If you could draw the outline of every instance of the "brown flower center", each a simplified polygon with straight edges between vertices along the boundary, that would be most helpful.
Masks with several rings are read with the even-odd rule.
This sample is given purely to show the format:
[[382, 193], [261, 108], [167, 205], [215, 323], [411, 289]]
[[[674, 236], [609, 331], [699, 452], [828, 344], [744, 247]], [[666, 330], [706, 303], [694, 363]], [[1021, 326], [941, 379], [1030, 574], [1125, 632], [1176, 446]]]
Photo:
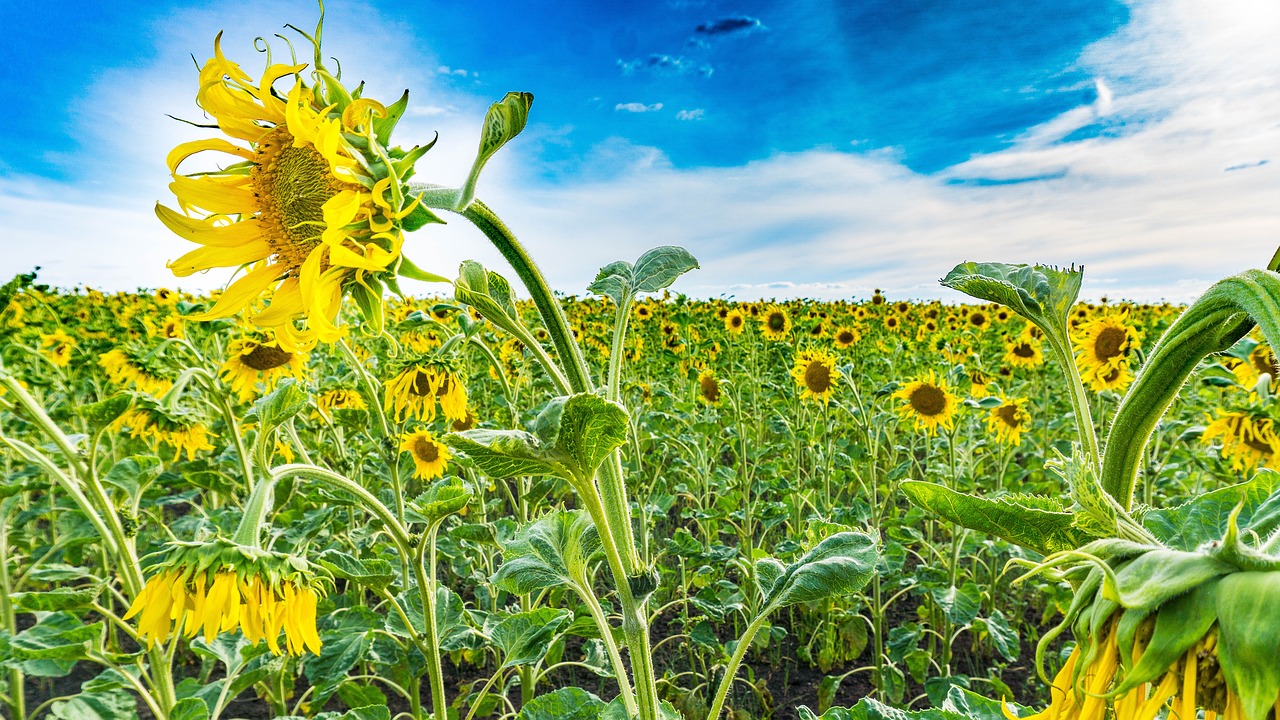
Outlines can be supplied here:
[[1035, 351], [1031, 344], [1026, 342], [1023, 342], [1016, 345], [1012, 348], [1012, 353], [1016, 356], [1022, 358], [1033, 358], [1035, 355]]
[[292, 359], [293, 355], [277, 347], [265, 345], [257, 345], [248, 353], [240, 356], [240, 362], [257, 371], [268, 371], [288, 364]]
[[418, 397], [427, 397], [433, 395], [431, 388], [430, 378], [428, 374], [420, 369], [416, 369], [411, 392]]
[[987, 321], [986, 315], [980, 312], [974, 312], [969, 317], [969, 323], [975, 327], [981, 328], [986, 325]]
[[841, 332], [837, 336], [837, 341], [842, 344], [848, 345], [853, 343], [854, 339], [853, 332], [846, 330]]
[[294, 147], [292, 134], [284, 126], [271, 130], [257, 146], [255, 164], [250, 174], [259, 211], [257, 220], [261, 224], [264, 236], [281, 264], [295, 274], [318, 243], [323, 224], [323, 204], [342, 190], [342, 184], [332, 175], [327, 161], [313, 146]]
[[914, 411], [923, 416], [932, 417], [940, 414], [946, 409], [946, 394], [939, 388], [929, 384], [923, 384], [912, 392], [909, 398], [909, 402]]
[[418, 437], [414, 442], [412, 447], [414, 456], [419, 460], [423, 462], [428, 463], [438, 460], [440, 456], [438, 446], [434, 442], [422, 437]]
[[730, 325], [736, 329], [741, 327], [743, 323], [743, 317], [740, 315], [735, 315], [730, 318]]
[[714, 403], [719, 401], [721, 393], [718, 381], [714, 376], [707, 374], [699, 378], [699, 388], [701, 395], [707, 402]]
[[781, 312], [774, 312], [769, 315], [767, 322], [769, 329], [775, 332], [780, 332], [784, 330], [786, 323], [786, 318]]
[[805, 367], [804, 381], [807, 388], [814, 394], [822, 394], [827, 392], [832, 386], [831, 372], [825, 363], [818, 361], [812, 361]]
[[1260, 374], [1265, 373], [1270, 375], [1274, 378], [1279, 374], [1276, 359], [1274, 355], [1270, 350], [1263, 346], [1259, 346], [1250, 355], [1250, 359], [1254, 367]]
[[1099, 361], [1105, 362], [1121, 354], [1128, 336], [1126, 331], [1120, 327], [1108, 326], [1099, 333], [1094, 344], [1095, 355]]
[[1010, 404], [1006, 404], [1001, 406], [994, 411], [996, 416], [1003, 424], [1012, 429], [1017, 429], [1022, 425], [1022, 420], [1018, 412], [1016, 405]]

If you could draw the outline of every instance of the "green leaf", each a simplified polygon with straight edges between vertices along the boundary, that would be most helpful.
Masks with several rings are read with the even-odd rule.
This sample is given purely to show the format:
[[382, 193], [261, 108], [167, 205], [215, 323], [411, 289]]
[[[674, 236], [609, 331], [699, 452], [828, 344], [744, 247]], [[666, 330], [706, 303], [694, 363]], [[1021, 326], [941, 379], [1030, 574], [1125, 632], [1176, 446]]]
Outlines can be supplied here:
[[356, 665], [367, 657], [372, 646], [372, 633], [368, 631], [362, 632], [353, 632], [345, 627], [337, 630], [323, 632], [321, 636], [322, 644], [320, 656], [308, 660], [304, 667], [304, 672], [309, 682], [314, 686], [317, 705], [322, 705], [337, 689], [338, 685]]
[[128, 393], [120, 393], [95, 403], [82, 406], [77, 409], [78, 413], [87, 420], [90, 427], [96, 429], [104, 428], [112, 423], [125, 413], [133, 403], [133, 396]]
[[460, 266], [458, 279], [454, 283], [456, 300], [473, 308], [488, 320], [512, 335], [519, 336], [524, 334], [524, 327], [515, 304], [515, 298], [508, 281], [497, 273], [486, 270], [478, 261], [466, 260]]
[[208, 708], [204, 702], [197, 698], [185, 698], [176, 702], [169, 715], [169, 720], [206, 720], [209, 716]]
[[771, 587], [765, 606], [779, 607], [851, 594], [861, 589], [871, 579], [878, 557], [876, 539], [863, 533], [842, 532], [827, 538], [795, 562], [791, 564]]
[[1212, 556], [1201, 553], [1155, 548], [1139, 555], [1115, 572], [1116, 588], [1109, 583], [1105, 583], [1101, 597], [1118, 602], [1125, 608], [1151, 610], [1180, 595], [1214, 578], [1233, 572], [1236, 568]]
[[659, 291], [668, 287], [680, 276], [700, 266], [695, 257], [685, 249], [677, 246], [661, 246], [650, 250], [640, 256], [633, 267], [634, 289], [638, 293]]
[[491, 479], [503, 479], [520, 476], [570, 475], [569, 471], [557, 463], [550, 450], [532, 434], [522, 431], [501, 431], [479, 429], [447, 434], [443, 439], [446, 444], [463, 454], [462, 460], [474, 466]]
[[521, 528], [510, 542], [503, 544], [504, 560], [491, 581], [511, 593], [521, 595], [540, 591], [544, 589], [575, 584], [588, 586], [587, 575], [589, 562], [601, 551], [599, 538], [588, 514], [580, 510], [556, 510]]
[[[409, 259], [402, 252], [397, 268], [397, 272], [400, 276], [424, 282], [437, 283], [447, 283], [452, 282], [446, 277], [423, 270]], [[428, 214], [438, 222], [444, 222], [437, 218], [424, 207], [419, 205], [414, 214], [420, 210]], [[408, 220], [414, 216], [411, 214], [406, 220], [406, 230], [417, 229], [408, 227]]]
[[100, 585], [87, 588], [56, 588], [44, 591], [12, 593], [10, 597], [16, 610], [30, 612], [69, 610], [76, 610], [89, 607], [101, 592], [102, 587]]
[[1248, 720], [1265, 720], [1280, 691], [1280, 663], [1276, 663], [1276, 648], [1280, 646], [1280, 624], [1276, 624], [1276, 598], [1280, 597], [1280, 572], [1241, 572], [1227, 576], [1217, 584], [1216, 609], [1219, 625], [1218, 657], [1225, 680], [1242, 702], [1243, 716]]
[[61, 611], [49, 613], [33, 626], [11, 637], [7, 632], [0, 633], [0, 663], [19, 668], [31, 675], [58, 677], [66, 675], [77, 660], [87, 659], [87, 651], [99, 645], [103, 631], [103, 623], [99, 621], [85, 626], [74, 614]]
[[627, 413], [618, 405], [593, 394], [584, 393], [570, 396], [564, 404], [559, 426], [557, 449], [567, 454], [576, 462], [582, 479], [589, 481], [606, 456], [626, 442], [629, 429]]
[[1164, 544], [1173, 549], [1190, 551], [1206, 543], [1220, 540], [1226, 534], [1229, 517], [1236, 507], [1243, 503], [1238, 520], [1240, 530], [1252, 530], [1264, 539], [1280, 525], [1280, 473], [1269, 469], [1261, 469], [1251, 480], [1203, 494], [1182, 505], [1170, 508], [1150, 510], [1143, 516], [1143, 524]]
[[468, 505], [473, 496], [473, 491], [459, 477], [437, 479], [427, 490], [412, 500], [406, 510], [406, 517], [411, 512], [416, 517], [410, 518], [413, 522], [420, 522], [433, 525], [452, 515], [459, 513]]
[[137, 718], [137, 699], [129, 692], [122, 689], [104, 692], [90, 693], [82, 693], [65, 700], [55, 702], [50, 705], [50, 715], [61, 720], [129, 720]]
[[1078, 295], [1084, 271], [1073, 268], [1065, 270], [1049, 266], [1016, 264], [966, 262], [957, 266], [942, 279], [941, 284], [974, 297], [1006, 306], [1051, 334], [1056, 333], [1065, 340], [1068, 314]]
[[158, 478], [164, 469], [161, 461], [158, 457], [147, 455], [136, 455], [125, 458], [114, 464], [102, 478], [104, 482], [122, 490], [131, 498], [136, 499], [143, 488]]
[[593, 694], [576, 687], [566, 687], [551, 692], [539, 695], [521, 708], [516, 720], [597, 720], [607, 705]]
[[466, 182], [461, 190], [453, 209], [459, 212], [464, 211], [474, 198], [475, 190], [481, 170], [490, 158], [504, 145], [519, 134], [525, 127], [533, 100], [533, 94], [525, 92], [509, 92], [502, 100], [491, 105], [485, 117], [479, 149]]
[[260, 437], [265, 437], [306, 408], [311, 397], [302, 384], [291, 378], [284, 378], [277, 385], [274, 390], [256, 401], [246, 416], [246, 420], [257, 421]]
[[996, 609], [986, 618], [977, 622], [986, 631], [989, 638], [999, 654], [1006, 660], [1012, 662], [1019, 658], [1021, 650], [1020, 638], [1017, 633], [1009, 624], [1005, 616], [1000, 610]]
[[624, 261], [616, 261], [601, 268], [593, 281], [586, 289], [590, 292], [608, 297], [613, 300], [615, 304], [621, 305], [632, 292], [635, 284], [633, 267], [631, 263]]
[[1075, 549], [1089, 542], [1092, 537], [1073, 525], [1074, 515], [1053, 499], [1026, 495], [1004, 495], [993, 499], [962, 494], [939, 484], [920, 481], [903, 481], [899, 486], [912, 502], [942, 518], [967, 528], [990, 534], [1042, 554]]
[[396, 574], [390, 562], [380, 559], [363, 560], [334, 549], [329, 549], [320, 554], [316, 559], [317, 563], [331, 572], [335, 577], [367, 586], [376, 590], [384, 589], [394, 581]]
[[509, 615], [490, 630], [488, 634], [503, 653], [503, 668], [540, 663], [547, 653], [552, 642], [559, 632], [573, 617], [568, 610], [542, 607], [529, 611]]
[[977, 585], [971, 582], [966, 582], [962, 589], [952, 585], [945, 588], [936, 588], [930, 593], [950, 622], [958, 626], [966, 625], [974, 620], [977, 616], [981, 600], [981, 593]]

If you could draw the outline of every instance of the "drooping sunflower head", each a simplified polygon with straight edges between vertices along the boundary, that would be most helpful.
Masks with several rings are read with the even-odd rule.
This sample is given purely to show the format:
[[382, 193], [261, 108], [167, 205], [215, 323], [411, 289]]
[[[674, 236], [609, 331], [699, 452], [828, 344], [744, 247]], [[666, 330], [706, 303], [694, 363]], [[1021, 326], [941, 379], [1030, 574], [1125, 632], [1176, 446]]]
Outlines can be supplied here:
[[973, 369], [967, 373], [970, 384], [969, 397], [980, 399], [986, 397], [988, 393], [988, 385], [991, 381], [989, 376], [980, 369]]
[[367, 405], [362, 395], [352, 388], [339, 387], [321, 392], [316, 398], [317, 412], [327, 418], [333, 419], [335, 411], [348, 411], [367, 410]]
[[813, 400], [826, 404], [831, 398], [838, 381], [838, 375], [835, 369], [835, 358], [829, 351], [817, 349], [808, 349], [798, 353], [791, 374], [801, 392], [801, 398], [805, 400]]
[[405, 362], [395, 376], [385, 383], [384, 409], [392, 412], [398, 422], [410, 417], [423, 422], [431, 422], [436, 417], [437, 405], [446, 418], [455, 422], [465, 419], [467, 411], [467, 390], [458, 372], [447, 361], [420, 357]]
[[[1256, 387], [1264, 374], [1270, 377], [1273, 383], [1280, 375], [1280, 367], [1272, 350], [1266, 343], [1255, 343], [1251, 349], [1237, 351], [1233, 348], [1232, 353], [1235, 357], [1235, 363], [1232, 369], [1237, 381], [1241, 386], [1252, 389]], [[1240, 342], [1248, 349], [1248, 343], [1254, 343], [1250, 337]]]
[[[306, 650], [318, 655], [322, 646], [316, 628], [317, 603], [325, 594], [325, 583], [330, 580], [321, 568], [300, 557], [244, 546], [220, 538], [205, 543], [172, 543], [148, 560], [154, 560], [149, 579], [124, 616], [125, 621], [138, 616], [139, 639], [151, 648], [164, 643], [174, 634], [191, 638], [200, 635], [210, 643], [220, 633], [240, 630], [253, 646], [264, 639], [273, 655], [300, 655]], [[286, 641], [283, 651], [278, 640], [283, 631]]]
[[131, 387], [154, 396], [163, 396], [172, 386], [171, 371], [161, 363], [156, 355], [133, 345], [125, 345], [99, 355], [99, 364], [112, 382], [127, 388]]
[[210, 440], [215, 437], [201, 417], [195, 413], [179, 406], [168, 406], [148, 396], [139, 395], [134, 398], [132, 407], [113, 422], [115, 429], [127, 429], [131, 437], [146, 440], [154, 449], [163, 444], [174, 451], [173, 459], [175, 463], [185, 452], [188, 460], [194, 460], [197, 452], [215, 450]]
[[72, 352], [76, 345], [76, 340], [62, 329], [56, 329], [52, 333], [40, 335], [40, 352], [58, 367], [66, 367], [70, 362]]
[[951, 430], [958, 407], [958, 401], [945, 380], [938, 378], [935, 371], [931, 370], [911, 381], [894, 393], [892, 397], [904, 402], [896, 409], [902, 418], [913, 420], [917, 430], [922, 430], [931, 435], [940, 427]]
[[761, 333], [767, 340], [780, 340], [786, 337], [790, 331], [792, 326], [791, 317], [783, 307], [770, 304], [761, 314], [759, 320]]
[[722, 391], [720, 382], [713, 371], [709, 368], [704, 368], [697, 377], [698, 390], [697, 399], [700, 403], [714, 406], [719, 405], [722, 399]]
[[252, 400], [259, 382], [263, 383], [265, 391], [269, 391], [281, 378], [288, 377], [301, 378], [305, 377], [308, 354], [295, 349], [291, 351], [282, 348], [276, 338], [257, 335], [250, 335], [234, 339], [228, 344], [227, 358], [219, 370], [219, 375], [238, 396], [241, 402]]
[[[251, 315], [255, 325], [275, 329], [284, 348], [307, 348], [319, 341], [332, 341], [342, 334], [335, 320], [343, 297], [349, 292], [359, 295], [362, 310], [375, 309], [377, 317], [366, 317], [380, 327], [382, 286], [406, 267], [400, 252], [404, 232], [437, 219], [408, 194], [406, 183], [425, 147], [403, 151], [389, 146], [390, 134], [407, 105], [407, 93], [391, 106], [360, 96], [362, 88], [348, 89], [323, 65], [317, 26], [312, 71], [303, 78], [307, 65], [270, 64], [257, 82], [223, 54], [218, 35], [213, 56], [201, 68], [197, 104], [228, 137], [182, 143], [169, 154], [168, 163], [180, 212], [157, 203], [156, 214], [175, 233], [202, 246], [168, 264], [178, 277], [218, 267], [248, 267], [250, 271], [233, 283], [209, 311], [193, 317], [207, 319], [231, 316], [269, 297], [270, 306]], [[188, 174], [178, 172], [186, 159], [201, 152], [218, 152], [239, 160], [218, 170]]]
[[411, 433], [406, 433], [401, 436], [400, 451], [410, 453], [415, 466], [414, 478], [428, 480], [438, 478], [443, 476], [448, 463], [452, 458], [452, 454], [446, 445], [441, 442], [430, 432], [426, 430], [418, 430]]
[[1280, 438], [1270, 417], [1260, 412], [1246, 409], [1229, 411], [1217, 410], [1217, 418], [1211, 418], [1200, 438], [1204, 443], [1211, 444], [1215, 441], [1221, 441], [1221, 458], [1230, 462], [1233, 469], [1242, 473], [1250, 473], [1261, 466], [1271, 466], [1280, 448]]

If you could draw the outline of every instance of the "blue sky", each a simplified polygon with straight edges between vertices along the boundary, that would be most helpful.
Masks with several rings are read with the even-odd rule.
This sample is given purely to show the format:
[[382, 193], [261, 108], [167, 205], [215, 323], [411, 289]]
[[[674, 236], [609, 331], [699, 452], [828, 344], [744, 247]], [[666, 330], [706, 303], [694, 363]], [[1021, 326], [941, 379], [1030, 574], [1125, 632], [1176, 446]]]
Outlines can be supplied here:
[[[385, 3], [330, 0], [325, 51], [341, 60], [347, 81], [368, 80], [371, 95], [390, 100], [409, 87], [411, 111], [398, 133], [406, 146], [440, 133], [440, 142], [419, 168], [423, 179], [456, 184], [466, 172], [485, 107], [508, 90], [528, 90], [536, 96], [530, 127], [486, 172], [480, 191], [532, 245], [559, 290], [579, 293], [597, 267], [657, 244], [683, 244], [699, 255], [704, 269], [681, 286], [697, 295], [859, 297], [878, 286], [907, 297], [947, 297], [935, 280], [964, 259], [1086, 263], [1088, 293], [1185, 300], [1217, 277], [1266, 261], [1280, 237], [1279, 203], [1280, 105], [1280, 10], [1268, 0], [1118, 2], [1114, 0], [859, 0], [848, 2], [601, 2]], [[195, 64], [211, 54], [213, 34], [225, 28], [224, 50], [255, 76], [263, 64], [252, 39], [283, 31], [284, 22], [312, 28], [317, 8], [301, 0], [264, 2], [5, 3], [0, 16], [12, 40], [0, 47], [0, 89], [12, 99], [0, 132], [0, 275], [42, 264], [48, 282], [118, 288], [177, 284], [163, 264], [187, 249], [153, 219], [152, 204], [169, 200], [162, 156], [173, 143], [209, 134], [166, 118], [166, 113], [195, 120]], [[446, 275], [466, 256], [501, 265], [475, 234], [455, 224], [413, 236], [410, 254]], [[216, 287], [228, 278], [209, 274], [180, 283], [194, 289]], [[285, 42], [272, 37], [273, 52], [287, 53]]]

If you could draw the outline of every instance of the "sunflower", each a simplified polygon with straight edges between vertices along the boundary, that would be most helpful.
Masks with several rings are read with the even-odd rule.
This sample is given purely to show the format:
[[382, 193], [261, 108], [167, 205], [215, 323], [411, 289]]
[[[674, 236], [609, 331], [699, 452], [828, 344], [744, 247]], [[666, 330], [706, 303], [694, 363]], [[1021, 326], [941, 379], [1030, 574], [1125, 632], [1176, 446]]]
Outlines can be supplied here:
[[1040, 341], [1031, 337], [1024, 333], [1017, 336], [1011, 336], [1006, 339], [1004, 361], [1013, 367], [1024, 368], [1033, 368], [1045, 363]]
[[[258, 83], [222, 53], [219, 34], [214, 43], [214, 55], [200, 70], [197, 104], [228, 137], [185, 142], [169, 152], [168, 163], [180, 212], [157, 203], [156, 214], [170, 230], [202, 246], [168, 264], [179, 278], [213, 268], [246, 266], [250, 270], [226, 289], [214, 306], [194, 319], [229, 317], [250, 306], [259, 297], [271, 297], [270, 306], [250, 317], [255, 325], [276, 330], [283, 349], [293, 351], [341, 336], [335, 320], [345, 291], [358, 288], [381, 306], [380, 282], [369, 277], [398, 271], [405, 219], [416, 210], [429, 221], [430, 213], [406, 197], [404, 183], [424, 150], [416, 148], [407, 153], [386, 147], [386, 140], [408, 97], [391, 108], [347, 90], [320, 62], [322, 51], [315, 45], [314, 87], [303, 82], [304, 65], [269, 64]], [[183, 175], [177, 170], [188, 157], [211, 150], [239, 160], [219, 170]], [[273, 86], [284, 77], [293, 79], [286, 96], [279, 95]]]
[[746, 316], [741, 310], [736, 308], [727, 312], [724, 318], [724, 325], [725, 329], [734, 335], [741, 335], [746, 325]]
[[759, 322], [762, 335], [769, 340], [781, 340], [787, 336], [792, 326], [791, 318], [785, 309], [775, 304], [771, 304], [760, 315]]
[[985, 419], [988, 430], [995, 437], [997, 441], [1016, 448], [1021, 442], [1021, 434], [1025, 431], [1031, 420], [1029, 412], [1025, 408], [1029, 401], [1026, 397], [1010, 399], [1000, 394], [1001, 404], [991, 409]]
[[932, 435], [940, 426], [948, 430], [952, 429], [958, 406], [958, 400], [950, 391], [945, 379], [939, 379], [933, 369], [909, 382], [902, 388], [893, 393], [892, 397], [905, 402], [898, 409], [898, 414], [904, 419], [914, 419], [916, 429]]
[[701, 403], [713, 406], [718, 406], [722, 400], [722, 392], [720, 383], [715, 374], [709, 367], [701, 371], [697, 378], [698, 388], [697, 400]]
[[177, 339], [185, 337], [185, 330], [184, 321], [182, 317], [178, 315], [169, 315], [163, 319], [157, 332], [163, 339]]
[[117, 348], [99, 355], [99, 364], [105, 371], [112, 382], [127, 387], [132, 386], [143, 392], [157, 397], [162, 396], [172, 387], [172, 381], [166, 377], [158, 367], [155, 358], [148, 353], [140, 353], [131, 348]]
[[401, 435], [400, 451], [411, 453], [415, 466], [414, 478], [426, 480], [438, 478], [443, 476], [449, 460], [453, 457], [448, 448], [427, 430], [420, 430]]
[[980, 399], [985, 397], [989, 394], [988, 387], [991, 381], [989, 377], [979, 369], [975, 369], [968, 372], [967, 376], [970, 381], [970, 387], [969, 396], [976, 399]]
[[967, 321], [970, 327], [977, 330], [983, 330], [989, 326], [990, 320], [988, 315], [980, 310], [974, 310], [967, 315]]
[[840, 326], [835, 330], [834, 337], [834, 342], [837, 348], [842, 350], [847, 349], [857, 343], [861, 338], [860, 333], [855, 329], [849, 326]]
[[1250, 473], [1261, 465], [1270, 466], [1272, 460], [1280, 450], [1280, 440], [1272, 420], [1265, 415], [1244, 411], [1218, 411], [1218, 418], [1211, 418], [1200, 439], [1210, 445], [1215, 439], [1221, 439], [1221, 457], [1231, 462], [1232, 468], [1240, 473]]
[[125, 621], [138, 615], [138, 640], [153, 648], [180, 634], [190, 639], [201, 634], [206, 642], [212, 642], [218, 634], [240, 629], [253, 646], [264, 639], [273, 655], [283, 655], [278, 638], [283, 631], [289, 655], [300, 655], [306, 650], [318, 655], [322, 646], [316, 628], [317, 604], [323, 590], [306, 560], [252, 548], [239, 547], [222, 540], [197, 546], [180, 545], [166, 552], [171, 556], [147, 582], [124, 616]]
[[1264, 343], [1258, 343], [1249, 353], [1246, 360], [1240, 361], [1233, 367], [1232, 371], [1241, 386], [1253, 389], [1259, 382], [1261, 375], [1266, 374], [1270, 376], [1274, 382], [1280, 374], [1280, 369], [1275, 356], [1269, 346]]
[[326, 418], [332, 418], [335, 410], [366, 410], [367, 406], [362, 395], [356, 391], [348, 388], [337, 388], [323, 392], [316, 398], [317, 412]]
[[77, 343], [74, 338], [59, 328], [51, 333], [40, 335], [40, 343], [41, 353], [55, 365], [59, 367], [66, 367], [70, 361], [72, 351]]
[[136, 398], [134, 405], [112, 424], [118, 429], [128, 428], [131, 437], [144, 439], [154, 448], [163, 443], [174, 450], [173, 462], [177, 462], [184, 453], [189, 461], [193, 461], [197, 452], [215, 450], [210, 440], [213, 436], [206, 425], [189, 412], [180, 408], [170, 408], [151, 398], [141, 396]]
[[393, 378], [385, 384], [384, 410], [393, 411], [395, 419], [399, 422], [411, 417], [424, 422], [429, 422], [435, 419], [437, 401], [446, 419], [457, 422], [465, 419], [467, 410], [467, 392], [464, 384], [455, 372], [446, 364], [434, 361], [414, 361], [409, 363]]
[[634, 316], [637, 321], [642, 321], [647, 320], [653, 316], [652, 308], [646, 303], [637, 303], [634, 308], [633, 311]]
[[1125, 323], [1127, 310], [1116, 314], [1102, 315], [1086, 322], [1082, 322], [1073, 340], [1077, 364], [1082, 380], [1094, 390], [1122, 389], [1133, 376], [1127, 372], [1127, 357], [1129, 352], [1140, 347], [1141, 333]]
[[470, 407], [468, 407], [464, 418], [460, 420], [453, 420], [451, 423], [451, 430], [454, 432], [463, 432], [471, 429], [475, 427], [479, 421], [478, 417]]
[[900, 332], [903, 326], [903, 324], [899, 316], [895, 315], [889, 315], [883, 320], [884, 327], [891, 332], [896, 333]]
[[219, 376], [237, 395], [241, 403], [253, 399], [257, 383], [262, 382], [268, 392], [283, 377], [304, 378], [308, 358], [306, 353], [298, 351], [291, 352], [282, 348], [277, 340], [270, 338], [239, 337], [229, 343], [228, 357], [219, 370]]
[[830, 400], [839, 377], [835, 371], [835, 358], [829, 351], [817, 349], [808, 349], [800, 352], [797, 356], [791, 374], [801, 392], [801, 399], [806, 400], [812, 399], [826, 404]]

